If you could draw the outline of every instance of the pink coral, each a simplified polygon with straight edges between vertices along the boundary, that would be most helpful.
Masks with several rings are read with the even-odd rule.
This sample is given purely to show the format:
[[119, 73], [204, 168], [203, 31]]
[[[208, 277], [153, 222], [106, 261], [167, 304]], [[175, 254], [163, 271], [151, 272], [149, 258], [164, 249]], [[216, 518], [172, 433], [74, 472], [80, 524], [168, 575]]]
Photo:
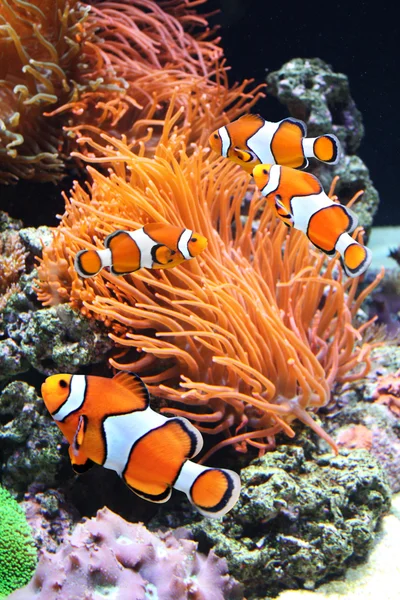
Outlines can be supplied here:
[[387, 376], [379, 378], [377, 387], [372, 397], [377, 403], [387, 405], [390, 410], [397, 416], [400, 416], [400, 369], [396, 373], [387, 375]]
[[144, 600], [148, 598], [158, 598], [164, 600], [238, 600], [243, 598], [241, 587], [227, 572], [226, 560], [217, 557], [212, 551], [206, 556], [197, 552], [197, 543], [184, 537], [186, 533], [183, 529], [174, 533], [152, 533], [141, 524], [129, 523], [108, 509], [103, 507], [95, 518], [79, 523], [55, 555], [43, 550], [36, 573], [28, 585], [9, 596], [10, 600], [36, 599], [49, 600], [88, 600], [98, 597], [112, 597], [121, 600]]

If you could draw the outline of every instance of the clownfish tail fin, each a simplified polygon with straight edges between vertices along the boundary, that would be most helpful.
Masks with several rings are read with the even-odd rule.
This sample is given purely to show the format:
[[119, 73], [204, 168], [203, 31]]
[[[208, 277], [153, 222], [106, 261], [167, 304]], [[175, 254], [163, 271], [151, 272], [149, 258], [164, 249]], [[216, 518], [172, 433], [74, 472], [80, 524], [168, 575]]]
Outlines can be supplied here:
[[370, 265], [372, 258], [372, 253], [370, 249], [354, 240], [349, 234], [343, 233], [339, 238], [335, 248], [340, 252], [342, 266], [347, 276], [352, 277], [356, 277], [364, 273]]
[[78, 252], [75, 257], [74, 265], [77, 272], [83, 278], [93, 277], [99, 273], [103, 267], [111, 266], [111, 251], [107, 249], [105, 250], [83, 250]]
[[340, 143], [337, 137], [331, 133], [314, 138], [309, 138], [303, 139], [303, 148], [305, 156], [313, 157], [327, 164], [333, 165], [337, 163], [340, 157]]
[[190, 501], [202, 515], [211, 518], [223, 517], [236, 503], [240, 494], [241, 484], [239, 475], [233, 471], [225, 469], [205, 467], [191, 461], [186, 461], [183, 466], [174, 487], [186, 493]]

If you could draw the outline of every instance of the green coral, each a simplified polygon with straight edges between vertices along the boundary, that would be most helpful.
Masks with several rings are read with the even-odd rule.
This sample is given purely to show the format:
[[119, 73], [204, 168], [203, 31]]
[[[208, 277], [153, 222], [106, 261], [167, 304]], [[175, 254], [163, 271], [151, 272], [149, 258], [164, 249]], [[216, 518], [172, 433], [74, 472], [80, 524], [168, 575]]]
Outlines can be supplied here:
[[285, 588], [311, 588], [330, 578], [342, 576], [348, 566], [365, 558], [372, 544], [380, 516], [390, 508], [390, 490], [384, 474], [376, 460], [367, 451], [361, 450], [340, 456], [324, 455], [308, 461], [301, 447], [282, 446], [277, 451], [266, 454], [241, 471], [242, 489], [239, 501], [223, 520], [203, 520], [190, 526], [201, 548], [212, 547], [217, 555], [226, 557], [232, 575], [244, 584], [247, 598], [252, 599], [275, 595]]
[[28, 583], [32, 576], [36, 567], [37, 559], [37, 554], [30, 528], [26, 520], [24, 512], [18, 504], [5, 489], [0, 487], [0, 598], [5, 598], [13, 591], [23, 586]]

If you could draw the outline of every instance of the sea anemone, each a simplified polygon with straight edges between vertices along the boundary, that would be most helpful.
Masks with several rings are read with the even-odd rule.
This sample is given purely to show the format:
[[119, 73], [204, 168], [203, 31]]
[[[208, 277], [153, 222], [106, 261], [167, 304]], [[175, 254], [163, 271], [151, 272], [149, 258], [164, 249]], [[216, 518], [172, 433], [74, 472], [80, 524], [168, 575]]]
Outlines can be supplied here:
[[82, 126], [91, 127], [91, 135], [98, 140], [101, 131], [118, 136], [124, 133], [130, 143], [146, 136], [148, 127], [162, 127], [171, 94], [175, 92], [177, 105], [184, 107], [179, 126], [191, 132], [192, 140], [199, 140], [210, 129], [230, 120], [251, 107], [260, 96], [262, 85], [247, 94], [248, 81], [229, 87], [222, 52], [214, 33], [208, 26], [206, 18], [196, 14], [195, 9], [199, 2], [169, 0], [161, 4], [152, 0], [97, 1], [93, 6], [74, 0], [4, 0], [0, 7], [0, 183], [14, 183], [20, 178], [56, 182], [64, 175], [66, 163], [80, 136]]
[[84, 38], [84, 26], [89, 8], [76, 0], [38, 0], [29, 2], [24, 0], [3, 0], [0, 7], [0, 182], [10, 183], [22, 178], [28, 179], [32, 178], [42, 181], [57, 181], [63, 173], [63, 162], [59, 154], [62, 137], [59, 119], [47, 119], [44, 115], [45, 111], [65, 102], [74, 93], [70, 73], [75, 67], [79, 72], [79, 58]]
[[[185, 136], [172, 131], [180, 112], [174, 114], [172, 105], [153, 159], [145, 157], [143, 145], [136, 154], [125, 142], [104, 135], [101, 146], [88, 138], [81, 141], [101, 155], [92, 162], [112, 164], [108, 176], [93, 167], [87, 167], [92, 180], [87, 192], [76, 182], [51, 247], [45, 248], [39, 269], [38, 298], [47, 305], [68, 301], [88, 316], [103, 320], [110, 329], [110, 336], [120, 348], [137, 350], [136, 358], [128, 363], [126, 358], [110, 361], [114, 367], [136, 371], [143, 376], [152, 393], [166, 400], [168, 413], [189, 416], [204, 433], [225, 433], [223, 444], [233, 443], [243, 452], [249, 444], [264, 450], [274, 444], [275, 435], [282, 430], [293, 437], [292, 421], [299, 418], [336, 446], [308, 412], [327, 404], [334, 384], [363, 377], [369, 368], [369, 344], [363, 342], [362, 332], [368, 325], [354, 326], [352, 320], [374, 283], [356, 297], [358, 280], [344, 279], [340, 265], [314, 250], [301, 232], [289, 231], [275, 219], [258, 192], [252, 194], [246, 218], [241, 215], [242, 202], [249, 185], [249, 177], [237, 167], [225, 161], [210, 158], [208, 149], [197, 145], [186, 152]], [[124, 277], [117, 277], [105, 271], [94, 278], [81, 281], [73, 267], [74, 256], [79, 249], [101, 247], [104, 237], [116, 229], [133, 230], [150, 221], [166, 222], [195, 229], [208, 238], [208, 247], [201, 256], [169, 271], [142, 270]]]

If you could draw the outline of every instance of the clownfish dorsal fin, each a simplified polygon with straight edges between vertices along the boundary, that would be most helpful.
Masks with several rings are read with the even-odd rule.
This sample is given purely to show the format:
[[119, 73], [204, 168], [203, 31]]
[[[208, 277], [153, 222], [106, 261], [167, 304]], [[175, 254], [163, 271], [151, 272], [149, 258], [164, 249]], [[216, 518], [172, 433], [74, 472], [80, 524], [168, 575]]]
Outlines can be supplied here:
[[144, 225], [146, 232], [150, 233], [163, 228], [167, 227], [167, 225], [166, 223], [156, 222], [152, 222]]
[[258, 114], [256, 114], [248, 113], [239, 118], [238, 121], [250, 123], [255, 124], [261, 126], [265, 123], [265, 119]]
[[150, 399], [148, 390], [146, 386], [140, 377], [136, 373], [130, 372], [121, 371], [113, 377], [113, 381], [124, 387], [127, 390], [132, 393], [142, 401], [144, 409], [148, 407], [150, 403]]
[[103, 243], [105, 248], [107, 249], [110, 248], [110, 245], [114, 238], [117, 238], [123, 234], [127, 235], [127, 232], [123, 230], [116, 230], [110, 234], [105, 238]]
[[307, 128], [306, 124], [302, 121], [298, 119], [296, 119], [292, 117], [290, 117], [283, 119], [280, 123], [280, 127], [287, 127], [292, 129], [295, 130], [294, 127], [298, 129], [299, 138], [300, 137], [306, 137], [307, 133]]

